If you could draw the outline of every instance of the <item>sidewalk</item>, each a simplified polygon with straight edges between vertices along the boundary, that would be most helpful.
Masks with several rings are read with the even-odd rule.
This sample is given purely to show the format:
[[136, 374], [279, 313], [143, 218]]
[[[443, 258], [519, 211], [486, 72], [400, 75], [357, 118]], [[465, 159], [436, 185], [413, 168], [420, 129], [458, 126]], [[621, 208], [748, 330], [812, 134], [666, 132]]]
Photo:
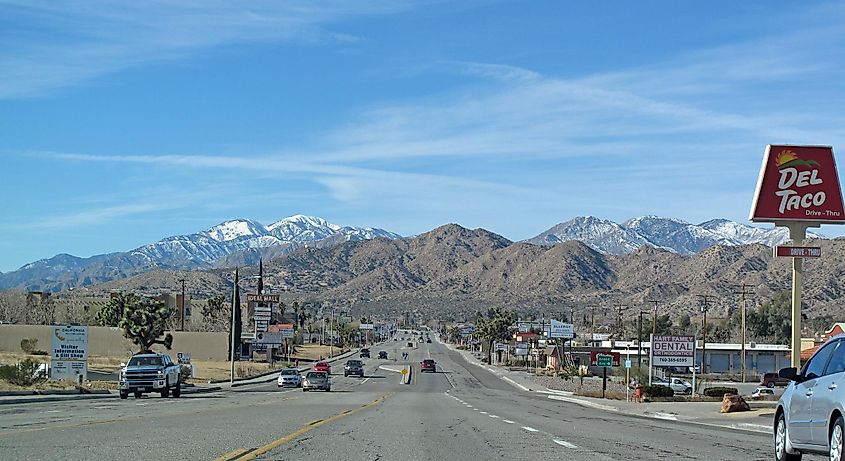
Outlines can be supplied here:
[[549, 400], [579, 405], [603, 411], [623, 413], [627, 415], [698, 424], [703, 424], [750, 431], [772, 433], [775, 406], [773, 402], [760, 402], [748, 401], [753, 411], [725, 414], [720, 413], [721, 402], [656, 402], [638, 403], [621, 400], [606, 399], [577, 396], [570, 392], [549, 389], [533, 380], [529, 373], [510, 370], [506, 368], [487, 365], [483, 363], [470, 352], [456, 349], [452, 344], [442, 343], [448, 348], [462, 355], [470, 364], [484, 368], [520, 390], [546, 396]]

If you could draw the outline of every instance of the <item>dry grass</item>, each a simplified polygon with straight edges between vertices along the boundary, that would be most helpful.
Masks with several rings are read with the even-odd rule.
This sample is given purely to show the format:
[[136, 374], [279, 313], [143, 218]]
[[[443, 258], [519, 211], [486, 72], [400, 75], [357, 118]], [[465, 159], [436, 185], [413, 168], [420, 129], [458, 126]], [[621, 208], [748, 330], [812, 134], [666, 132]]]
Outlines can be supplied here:
[[[226, 361], [207, 361], [193, 360], [192, 364], [195, 370], [195, 377], [187, 381], [191, 383], [206, 383], [211, 380], [221, 380], [230, 378], [230, 363]], [[120, 365], [128, 360], [128, 356], [117, 357], [89, 356], [88, 361], [88, 370], [103, 373], [119, 373]], [[239, 378], [254, 376], [288, 366], [287, 362], [278, 362], [271, 368], [268, 363], [256, 362], [236, 362], [235, 376]], [[321, 357], [326, 358], [331, 350], [329, 346], [307, 344], [297, 347], [297, 351], [291, 358], [292, 363], [295, 359], [304, 360], [317, 360]], [[0, 381], [0, 391], [11, 390], [20, 390], [73, 389], [73, 382], [50, 381], [28, 388], [24, 388]], [[0, 364], [14, 364], [27, 358], [43, 363], [50, 363], [50, 355], [29, 355], [24, 353], [0, 352]], [[117, 389], [117, 381], [90, 381], [90, 387], [97, 389]], [[340, 349], [336, 347], [332, 349], [337, 356], [341, 353]]]

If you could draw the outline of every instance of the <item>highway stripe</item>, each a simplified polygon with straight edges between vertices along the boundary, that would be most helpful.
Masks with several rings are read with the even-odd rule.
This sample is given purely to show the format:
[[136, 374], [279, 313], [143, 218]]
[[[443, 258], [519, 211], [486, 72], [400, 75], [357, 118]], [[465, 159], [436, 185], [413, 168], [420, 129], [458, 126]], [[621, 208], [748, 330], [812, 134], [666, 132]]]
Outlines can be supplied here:
[[529, 432], [538, 432], [538, 430], [528, 426], [522, 426], [522, 430], [523, 429]]
[[557, 444], [565, 447], [571, 449], [576, 449], [579, 448], [575, 445], [569, 442], [561, 440], [555, 439], [552, 440]]
[[506, 419], [503, 419], [502, 421], [508, 424], [514, 424], [514, 421]]
[[494, 418], [500, 418], [499, 416], [495, 415], [491, 415], [493, 414], [489, 415], [489, 417]]
[[338, 413], [327, 418], [315, 420], [308, 423], [296, 431], [260, 447], [252, 449], [244, 449], [245, 451], [236, 453], [237, 450], [226, 454], [213, 460], [216, 461], [234, 461], [249, 460], [268, 452], [273, 449], [283, 444], [291, 441], [314, 429], [369, 407], [380, 403], [387, 399], [391, 394], [386, 394], [373, 401], [362, 405], [357, 408]]

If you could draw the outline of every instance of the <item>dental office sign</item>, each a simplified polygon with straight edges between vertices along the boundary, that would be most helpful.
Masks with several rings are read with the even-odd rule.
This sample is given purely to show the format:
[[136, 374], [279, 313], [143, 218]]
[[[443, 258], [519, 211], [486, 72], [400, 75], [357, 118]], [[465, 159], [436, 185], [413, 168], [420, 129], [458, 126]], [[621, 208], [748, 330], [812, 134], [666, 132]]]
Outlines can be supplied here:
[[763, 159], [750, 219], [754, 222], [769, 222], [796, 221], [845, 224], [845, 212], [832, 146], [801, 146], [769, 145]]

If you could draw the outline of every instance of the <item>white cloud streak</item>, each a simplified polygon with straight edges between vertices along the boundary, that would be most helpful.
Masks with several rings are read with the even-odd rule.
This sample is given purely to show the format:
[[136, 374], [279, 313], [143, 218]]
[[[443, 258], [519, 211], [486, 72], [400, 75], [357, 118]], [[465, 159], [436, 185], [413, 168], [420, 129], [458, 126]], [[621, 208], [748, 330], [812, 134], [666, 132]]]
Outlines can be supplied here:
[[350, 2], [335, 0], [319, 0], [300, 2], [260, 0], [247, 2], [211, 1], [115, 1], [76, 1], [58, 2], [39, 0], [0, 0], [0, 13], [8, 26], [0, 35], [0, 99], [38, 97], [60, 89], [82, 84], [94, 78], [152, 62], [184, 57], [220, 44], [257, 41], [355, 42], [358, 37], [326, 30], [327, 25], [361, 16], [393, 13], [408, 8], [411, 4], [390, 0], [369, 0]]

